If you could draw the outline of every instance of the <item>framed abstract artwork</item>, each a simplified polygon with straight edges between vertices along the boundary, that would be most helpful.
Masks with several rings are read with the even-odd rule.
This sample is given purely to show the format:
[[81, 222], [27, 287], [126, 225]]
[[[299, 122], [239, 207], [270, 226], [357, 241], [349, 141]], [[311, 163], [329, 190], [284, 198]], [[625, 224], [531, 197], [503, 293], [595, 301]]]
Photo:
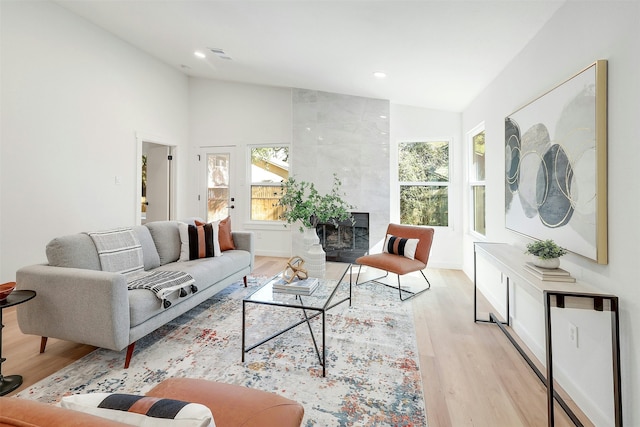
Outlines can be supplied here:
[[506, 228], [535, 239], [551, 239], [571, 252], [588, 258], [600, 264], [608, 264], [607, 247], [607, 60], [599, 60], [505, 118], [505, 216]]

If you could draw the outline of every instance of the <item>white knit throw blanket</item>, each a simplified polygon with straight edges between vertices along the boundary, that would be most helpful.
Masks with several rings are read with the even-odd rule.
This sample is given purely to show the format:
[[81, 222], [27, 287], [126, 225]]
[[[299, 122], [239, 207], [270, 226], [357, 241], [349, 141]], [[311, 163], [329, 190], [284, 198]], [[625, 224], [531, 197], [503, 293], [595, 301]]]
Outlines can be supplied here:
[[148, 273], [144, 271], [143, 253], [140, 242], [132, 228], [119, 228], [117, 229], [86, 233], [92, 238], [98, 253], [102, 270], [112, 272], [124, 274], [127, 278], [128, 289], [147, 289], [154, 293], [161, 301], [164, 307], [168, 308], [172, 303], [166, 299], [172, 292], [180, 291], [180, 297], [188, 296], [186, 289], [188, 286], [193, 294], [197, 290], [193, 277], [187, 273], [178, 271], [155, 271]]
[[136, 273], [144, 270], [143, 256], [141, 244], [136, 235], [131, 228], [121, 228], [117, 229], [86, 233], [92, 238], [98, 253], [102, 270], [112, 272], [121, 273], [126, 275]]
[[185, 272], [177, 271], [160, 271], [156, 270], [152, 272], [142, 275], [137, 275], [128, 281], [128, 289], [146, 289], [152, 291], [162, 302], [164, 308], [168, 308], [172, 303], [165, 298], [176, 291], [180, 291], [179, 297], [184, 297], [188, 295], [186, 289], [189, 288], [192, 294], [197, 291], [197, 287], [193, 284], [194, 280], [192, 276]]

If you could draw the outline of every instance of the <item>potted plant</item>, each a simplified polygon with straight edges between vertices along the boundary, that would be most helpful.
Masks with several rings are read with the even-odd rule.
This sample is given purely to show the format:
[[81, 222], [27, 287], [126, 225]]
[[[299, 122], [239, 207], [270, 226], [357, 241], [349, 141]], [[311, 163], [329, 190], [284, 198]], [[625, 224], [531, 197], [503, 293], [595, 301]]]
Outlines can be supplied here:
[[559, 258], [567, 253], [567, 250], [559, 246], [551, 238], [546, 240], [541, 240], [527, 244], [525, 253], [533, 255], [534, 257], [533, 263], [540, 267], [553, 269], [554, 268], [558, 268], [560, 263]]
[[314, 228], [321, 223], [333, 223], [336, 227], [339, 221], [343, 221], [350, 218], [352, 206], [343, 200], [344, 193], [340, 191], [342, 183], [335, 173], [333, 179], [333, 185], [330, 193], [322, 195], [316, 189], [314, 183], [296, 180], [293, 176], [281, 183], [282, 196], [277, 205], [286, 208], [281, 216], [289, 224], [299, 221], [303, 224], [299, 227], [301, 232], [306, 228]]
[[[286, 208], [280, 217], [290, 224], [300, 220], [302, 225], [298, 228], [302, 234], [302, 256], [307, 263], [306, 267], [309, 277], [323, 277], [325, 272], [326, 255], [321, 245], [316, 230], [317, 225], [321, 223], [333, 223], [337, 228], [338, 222], [349, 219], [353, 220], [350, 210], [354, 207], [343, 200], [344, 195], [340, 190], [342, 183], [334, 173], [332, 190], [327, 194], [322, 195], [318, 192], [313, 183], [299, 181], [291, 176], [281, 184], [282, 196], [277, 205]], [[300, 242], [301, 238], [294, 235], [294, 248], [300, 245], [295, 245], [296, 242]]]

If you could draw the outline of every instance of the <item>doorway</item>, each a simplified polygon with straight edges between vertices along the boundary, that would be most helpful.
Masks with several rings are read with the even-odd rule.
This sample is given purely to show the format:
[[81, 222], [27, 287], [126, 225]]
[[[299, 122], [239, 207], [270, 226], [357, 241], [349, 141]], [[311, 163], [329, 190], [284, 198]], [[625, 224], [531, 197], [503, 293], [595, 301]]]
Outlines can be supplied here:
[[200, 183], [200, 210], [202, 217], [209, 222], [223, 219], [230, 215], [233, 223], [239, 220], [236, 216], [238, 202], [235, 175], [235, 146], [226, 146], [224, 147], [202, 147], [200, 152], [201, 176]]
[[174, 210], [174, 180], [173, 161], [175, 154], [175, 146], [164, 143], [158, 139], [138, 136], [138, 184], [136, 192], [136, 200], [137, 224], [144, 224], [148, 222], [172, 219]]

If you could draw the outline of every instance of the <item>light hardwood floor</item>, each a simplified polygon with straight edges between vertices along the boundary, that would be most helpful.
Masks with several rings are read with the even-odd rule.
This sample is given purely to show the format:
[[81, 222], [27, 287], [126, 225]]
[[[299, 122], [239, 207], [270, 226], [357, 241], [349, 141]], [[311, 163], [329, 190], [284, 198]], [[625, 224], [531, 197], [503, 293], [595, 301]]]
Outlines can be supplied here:
[[[461, 271], [427, 268], [426, 273], [432, 285], [431, 290], [404, 304], [412, 304], [429, 427], [489, 426], [496, 427], [547, 426], [546, 389], [497, 326], [473, 322], [473, 284]], [[7, 360], [2, 365], [3, 375], [21, 374], [25, 382], [17, 391], [24, 389], [92, 351], [94, 347], [50, 339], [45, 353], [39, 354], [40, 337], [22, 335], [17, 325], [15, 307], [4, 310], [3, 355]], [[256, 257], [255, 275], [268, 275], [278, 273], [287, 262], [284, 258]], [[556, 404], [556, 426], [562, 427], [574, 425]], [[479, 298], [480, 312], [489, 310], [488, 304]], [[591, 425], [586, 418], [578, 412], [581, 421], [587, 426]]]

